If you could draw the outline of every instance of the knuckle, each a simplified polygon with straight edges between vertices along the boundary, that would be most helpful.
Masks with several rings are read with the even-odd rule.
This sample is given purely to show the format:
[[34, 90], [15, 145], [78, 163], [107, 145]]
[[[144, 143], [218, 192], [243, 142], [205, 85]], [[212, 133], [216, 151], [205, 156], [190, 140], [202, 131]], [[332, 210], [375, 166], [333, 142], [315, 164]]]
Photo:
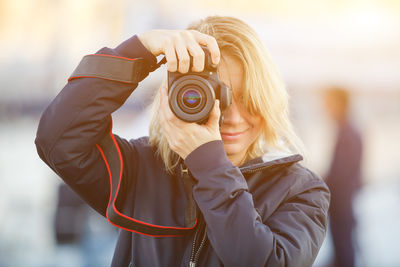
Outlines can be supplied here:
[[192, 29], [187, 31], [192, 35], [199, 34], [200, 32], [196, 30]]
[[173, 45], [173, 42], [171, 38], [166, 38], [164, 41], [164, 45], [165, 47], [169, 47]]
[[209, 35], [206, 35], [206, 37], [207, 41], [212, 42], [216, 42], [216, 40], [213, 36]]
[[178, 150], [180, 146], [179, 145], [179, 140], [175, 139], [171, 140], [170, 141], [170, 146], [172, 150], [176, 151]]
[[191, 30], [185, 30], [181, 32], [181, 35], [186, 38], [192, 38], [193, 36], [193, 32], [192, 34]]
[[171, 149], [171, 150], [175, 151], [176, 150], [176, 146], [174, 141], [169, 141], [169, 145]]
[[176, 32], [172, 35], [172, 39], [176, 42], [180, 41], [181, 39], [181, 34], [178, 32]]
[[165, 117], [166, 115], [166, 121], [172, 124], [174, 123], [176, 118], [172, 112], [171, 111], [167, 111]]
[[211, 40], [211, 42], [212, 42], [216, 45], [218, 45], [218, 43], [215, 37], [214, 36], [210, 36]]
[[183, 139], [182, 136], [178, 136], [175, 141], [175, 145], [178, 147], [181, 146], [179, 145], [183, 143]]
[[163, 133], [166, 134], [168, 133], [167, 129], [167, 125], [166, 125], [165, 121], [161, 121], [160, 124], [161, 128]]
[[165, 130], [166, 126], [165, 128], [166, 125], [164, 120], [162, 119], [160, 119], [159, 122], [160, 125], [163, 130], [165, 131]]
[[165, 116], [165, 120], [168, 122], [172, 122], [173, 118], [171, 114], [169, 113], [168, 112]]
[[165, 115], [163, 114], [166, 113], [162, 110], [160, 110], [159, 116], [159, 120], [161, 127], [165, 128], [167, 119]]
[[209, 36], [208, 43], [213, 46], [214, 49], [216, 49], [216, 52], [219, 52], [218, 46], [218, 42], [217, 41], [213, 36]]

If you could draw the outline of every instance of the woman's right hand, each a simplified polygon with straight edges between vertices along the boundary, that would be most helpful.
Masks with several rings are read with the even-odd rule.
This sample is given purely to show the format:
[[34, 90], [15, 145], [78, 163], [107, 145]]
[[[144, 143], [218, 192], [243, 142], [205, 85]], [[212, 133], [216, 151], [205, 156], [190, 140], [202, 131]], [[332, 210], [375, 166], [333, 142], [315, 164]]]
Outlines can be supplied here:
[[181, 73], [186, 73], [189, 71], [190, 63], [190, 56], [193, 58], [192, 71], [199, 72], [203, 71], [205, 58], [204, 52], [201, 47], [201, 45], [206, 46], [210, 52], [212, 61], [213, 64], [218, 65], [220, 58], [220, 51], [217, 43], [214, 37], [199, 32], [195, 30], [151, 30], [139, 36], [139, 39], [146, 48], [155, 56], [162, 54], [164, 54], [166, 58], [168, 69], [168, 71], [173, 72], [179, 71]]

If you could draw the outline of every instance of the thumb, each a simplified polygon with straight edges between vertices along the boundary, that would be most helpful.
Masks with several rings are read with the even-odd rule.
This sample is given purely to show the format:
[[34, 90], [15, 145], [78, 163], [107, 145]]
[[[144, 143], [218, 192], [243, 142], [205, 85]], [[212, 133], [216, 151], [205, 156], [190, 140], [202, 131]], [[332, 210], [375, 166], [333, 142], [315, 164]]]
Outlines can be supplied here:
[[215, 101], [214, 106], [211, 112], [210, 111], [210, 115], [206, 125], [213, 128], [219, 129], [219, 121], [221, 114], [220, 108], [219, 105], [220, 103], [218, 99], [216, 100]]

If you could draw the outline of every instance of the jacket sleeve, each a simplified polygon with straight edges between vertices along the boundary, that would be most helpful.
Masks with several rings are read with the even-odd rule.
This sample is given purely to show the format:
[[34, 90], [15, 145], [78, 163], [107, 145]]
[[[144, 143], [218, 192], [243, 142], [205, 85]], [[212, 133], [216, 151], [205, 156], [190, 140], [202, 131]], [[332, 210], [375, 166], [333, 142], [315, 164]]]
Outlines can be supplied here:
[[[107, 170], [96, 144], [111, 130], [111, 114], [122, 105], [137, 86], [137, 83], [125, 83], [98, 78], [79, 78], [70, 80], [43, 113], [39, 124], [35, 142], [39, 156], [51, 168], [87, 202], [96, 210], [105, 216], [110, 190], [110, 187]], [[97, 54], [123, 57], [131, 59], [143, 58], [150, 69], [156, 64], [156, 59], [140, 42], [137, 36], [133, 36], [114, 49], [106, 48], [101, 49]], [[123, 153], [129, 149], [134, 150], [127, 141], [116, 136], [118, 142], [123, 154], [123, 159], [127, 160], [128, 154], [134, 157], [135, 153]], [[148, 72], [144, 76], [148, 76]]]
[[185, 163], [194, 177], [198, 181], [193, 190], [194, 197], [207, 223], [207, 232], [210, 243], [225, 266], [311, 266], [315, 259], [325, 237], [327, 214], [329, 203], [329, 192], [323, 181], [317, 177], [313, 177], [303, 184], [298, 192], [294, 192], [292, 197], [280, 205], [278, 209], [274, 211], [270, 217], [263, 220], [256, 210], [252, 196], [249, 192], [246, 181], [239, 169], [231, 164], [225, 153], [222, 141], [212, 141], [201, 146], [194, 151], [185, 159]]

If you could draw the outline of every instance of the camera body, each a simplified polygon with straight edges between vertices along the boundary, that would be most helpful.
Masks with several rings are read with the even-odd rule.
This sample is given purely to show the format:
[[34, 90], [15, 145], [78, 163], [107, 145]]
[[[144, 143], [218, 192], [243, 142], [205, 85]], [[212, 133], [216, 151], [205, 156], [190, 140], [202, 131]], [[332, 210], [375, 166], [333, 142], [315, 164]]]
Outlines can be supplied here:
[[[205, 53], [205, 61], [204, 70], [201, 72], [189, 72], [184, 74], [177, 72], [168, 72], [168, 81], [169, 103], [171, 109], [177, 117], [186, 122], [195, 122], [201, 124], [207, 122], [210, 113], [214, 105], [216, 99], [219, 99], [220, 105], [221, 113], [231, 104], [232, 94], [231, 90], [219, 79], [216, 66], [212, 64], [210, 53], [206, 47], [202, 47]], [[193, 66], [190, 63], [190, 68]]]

